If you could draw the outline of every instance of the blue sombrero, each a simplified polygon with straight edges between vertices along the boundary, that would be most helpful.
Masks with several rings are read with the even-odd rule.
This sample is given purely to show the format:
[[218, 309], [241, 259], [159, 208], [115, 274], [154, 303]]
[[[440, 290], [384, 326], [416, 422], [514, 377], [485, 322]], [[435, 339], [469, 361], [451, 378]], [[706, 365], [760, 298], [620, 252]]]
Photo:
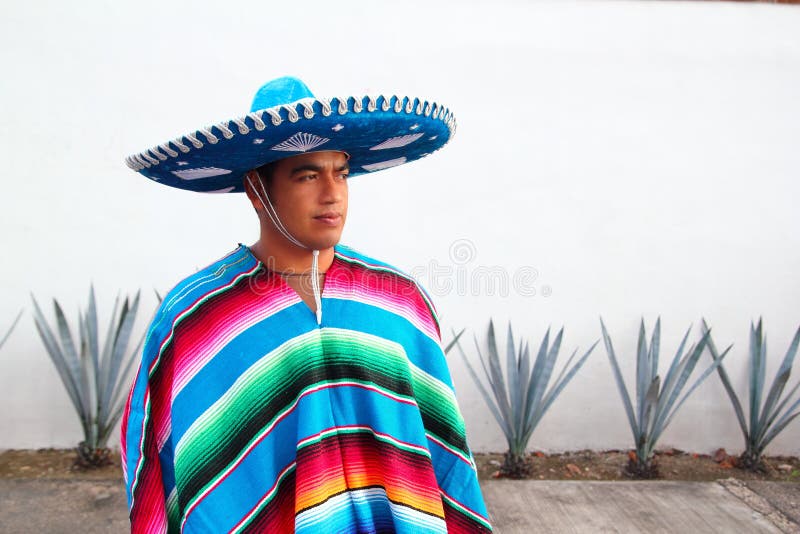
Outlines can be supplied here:
[[126, 158], [126, 165], [158, 183], [187, 190], [210, 193], [242, 192], [245, 172], [271, 162], [305, 152], [328, 150], [342, 151], [349, 154], [350, 176], [373, 172], [406, 163], [427, 156], [445, 145], [455, 133], [456, 125], [452, 112], [439, 104], [415, 98], [395, 96], [336, 97], [328, 99], [315, 97], [302, 81], [288, 76], [268, 82], [258, 90], [249, 114], [195, 131]]

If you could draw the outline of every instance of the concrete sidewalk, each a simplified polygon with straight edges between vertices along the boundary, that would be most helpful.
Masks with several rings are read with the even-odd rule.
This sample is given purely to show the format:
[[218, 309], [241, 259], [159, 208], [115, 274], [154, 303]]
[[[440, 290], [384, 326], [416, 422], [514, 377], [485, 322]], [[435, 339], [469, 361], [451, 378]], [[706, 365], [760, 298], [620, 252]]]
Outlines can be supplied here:
[[[496, 533], [566, 532], [582, 533], [677, 532], [707, 533], [736, 532], [771, 533], [800, 533], [797, 522], [800, 511], [800, 483], [744, 483], [734, 480], [702, 483], [680, 482], [618, 482], [522, 481], [498, 480], [482, 483]], [[76, 481], [45, 479], [0, 479], [0, 533], [42, 532], [72, 534], [128, 532], [123, 484], [110, 481]]]
[[558, 532], [581, 533], [761, 533], [800, 532], [798, 525], [789, 520], [787, 511], [797, 512], [800, 507], [800, 484], [767, 483], [774, 496], [773, 502], [788, 510], [783, 510], [736, 480], [715, 482], [659, 482], [511, 481], [494, 481], [484, 486], [484, 493], [496, 532], [503, 533]]

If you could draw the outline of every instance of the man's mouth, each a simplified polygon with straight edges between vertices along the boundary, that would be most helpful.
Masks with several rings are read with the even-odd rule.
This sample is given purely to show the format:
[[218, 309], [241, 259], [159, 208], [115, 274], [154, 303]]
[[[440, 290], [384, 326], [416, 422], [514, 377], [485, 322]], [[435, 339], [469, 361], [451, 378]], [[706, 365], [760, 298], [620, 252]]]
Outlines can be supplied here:
[[341, 217], [340, 213], [334, 212], [325, 212], [325, 213], [315, 216], [314, 219], [324, 224], [333, 226], [339, 224]]

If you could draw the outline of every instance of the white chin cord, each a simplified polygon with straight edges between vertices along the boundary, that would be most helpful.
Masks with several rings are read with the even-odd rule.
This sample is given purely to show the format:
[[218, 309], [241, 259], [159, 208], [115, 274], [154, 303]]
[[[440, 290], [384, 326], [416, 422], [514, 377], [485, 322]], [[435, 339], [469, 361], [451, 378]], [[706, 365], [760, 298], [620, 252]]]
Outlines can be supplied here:
[[312, 276], [311, 274], [312, 289], [315, 301], [317, 325], [320, 325], [322, 318], [322, 311], [321, 292], [319, 284], [318, 267], [319, 250], [312, 250]]
[[[300, 248], [310, 249], [293, 237], [283, 225], [278, 216], [267, 194], [259, 175], [259, 182], [264, 192], [263, 199], [258, 189], [254, 185], [249, 176], [246, 177], [252, 189], [264, 207], [273, 224], [286, 239]], [[317, 324], [320, 325], [322, 318], [322, 310], [321, 291], [319, 283], [319, 275], [318, 264], [319, 250], [312, 250], [311, 284], [315, 303]]]

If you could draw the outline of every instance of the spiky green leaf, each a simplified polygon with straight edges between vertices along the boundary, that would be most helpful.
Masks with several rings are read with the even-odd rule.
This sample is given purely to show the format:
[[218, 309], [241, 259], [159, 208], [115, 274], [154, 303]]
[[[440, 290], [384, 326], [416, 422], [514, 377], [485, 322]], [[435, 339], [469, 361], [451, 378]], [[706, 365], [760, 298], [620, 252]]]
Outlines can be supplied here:
[[686, 400], [694, 391], [707, 377], [710, 374], [721, 365], [722, 361], [731, 349], [731, 345], [720, 355], [720, 359], [713, 362], [700, 376], [693, 384], [675, 406], [669, 414], [662, 427], [654, 430], [654, 440], [658, 439], [663, 431], [668, 427], [672, 419]]
[[525, 400], [526, 410], [524, 416], [523, 421], [530, 421], [538, 407], [537, 395], [539, 391], [539, 386], [546, 364], [546, 360], [550, 347], [550, 329], [549, 326], [541, 342], [536, 356], [534, 360], [534, 364], [529, 376], [529, 385], [525, 393]]
[[53, 299], [54, 308], [57, 322], [57, 327], [60, 338], [60, 345], [64, 359], [75, 381], [79, 383], [81, 374], [79, 358], [68, 323], [61, 307], [57, 300]]
[[[666, 391], [671, 391], [675, 382], [680, 374], [680, 367], [683, 359], [677, 356], [683, 354], [691, 329], [690, 327], [684, 335], [673, 359], [667, 373], [662, 381], [662, 391], [661, 397], [666, 403], [666, 398], [663, 393]], [[658, 410], [659, 411], [663, 410], [663, 404], [660, 399]]]
[[0, 342], [0, 349], [2, 347], [10, 336], [22, 315], [23, 311], [21, 309], [20, 311], [5, 334]]
[[77, 384], [68, 367], [63, 354], [54, 334], [44, 318], [36, 300], [32, 297], [34, 305], [34, 320], [36, 328], [55, 367], [63, 383], [73, 405], [82, 422], [83, 420], [83, 405], [81, 402]]
[[490, 383], [495, 393], [495, 397], [498, 403], [500, 410], [506, 421], [512, 421], [511, 410], [507, 390], [503, 376], [493, 323], [490, 321], [489, 331], [487, 336], [488, 360], [489, 368], [492, 379]]
[[109, 367], [108, 375], [109, 380], [104, 391], [102, 391], [102, 406], [107, 408], [111, 406], [113, 390], [111, 386], [117, 382], [117, 375], [128, 350], [128, 345], [138, 309], [140, 293], [137, 291], [132, 303], [128, 307], [128, 300], [125, 301], [119, 320], [119, 327], [115, 334], [115, 339], [111, 354], [110, 360], [106, 363]]
[[766, 433], [770, 431], [774, 425], [776, 420], [783, 414], [784, 416], [792, 411], [790, 410], [783, 411], [787, 404], [789, 404], [800, 387], [800, 382], [797, 382], [787, 395], [785, 395], [777, 407], [776, 407], [772, 416], [763, 426], [758, 434], [751, 433], [751, 439], [755, 444], [764, 439]]
[[543, 404], [542, 400], [545, 394], [554, 369], [556, 360], [558, 356], [563, 336], [563, 328], [561, 328], [557, 334], [548, 350], [544, 352], [544, 361], [540, 369], [539, 375], [533, 378], [533, 403], [534, 409], [531, 413], [527, 422], [527, 426], [532, 428], [534, 426], [534, 421], [538, 423], [543, 414]]
[[[448, 354], [452, 349], [458, 341], [465, 331], [467, 329], [463, 329], [456, 334], [453, 329], [453, 334], [454, 334], [453, 338], [447, 345], [443, 350], [443, 354]], [[156, 292], [157, 296], [159, 294]]]
[[792, 406], [772, 427], [769, 432], [768, 431], [760, 444], [762, 450], [790, 423], [800, 414], [800, 412], [791, 413], [800, 406], [800, 398], [795, 402]]
[[[660, 436], [663, 431], [666, 427], [671, 417], [677, 410], [677, 405], [675, 405], [680, 394], [693, 371], [706, 345], [708, 334], [702, 337], [700, 342], [690, 348], [687, 355], [677, 369], [681, 372], [676, 373], [677, 378], [670, 389], [665, 388], [662, 392], [662, 399], [666, 396], [666, 402], [659, 403], [653, 428], [653, 434], [656, 438]], [[675, 358], [679, 358], [681, 353], [677, 353]], [[693, 390], [699, 382], [697, 382], [691, 390]], [[717, 364], [712, 364], [715, 369]], [[707, 376], [709, 370], [703, 377]]]
[[657, 319], [652, 336], [650, 346], [650, 353], [651, 369], [650, 380], [654, 380], [658, 376], [661, 330], [661, 321], [660, 316]]
[[656, 376], [652, 381], [649, 386], [643, 402], [644, 409], [643, 416], [641, 420], [640, 426], [644, 433], [652, 435], [651, 421], [653, 420], [652, 415], [657, 405], [660, 389], [660, 377]]
[[[551, 405], [584, 364], [599, 342], [598, 339], [581, 357], [569, 370], [566, 374], [562, 372], [558, 379], [555, 381], [553, 386], [542, 401], [543, 407], [541, 411], [542, 414], [546, 413]], [[572, 358], [571, 357], [563, 369], [566, 370]], [[573, 357], [577, 352], [577, 348], [573, 353]]]
[[90, 285], [89, 300], [85, 320], [86, 333], [88, 345], [88, 349], [91, 355], [94, 371], [95, 369], [95, 391], [100, 391], [100, 383], [102, 379], [99, 372], [100, 366], [98, 334], [97, 323], [98, 325], [95, 295], [94, 290], [92, 285]]
[[520, 387], [521, 410], [518, 415], [517, 422], [518, 426], [522, 427], [528, 418], [531, 408], [528, 402], [527, 392], [531, 384], [532, 377], [530, 375], [530, 354], [529, 345], [526, 340], [524, 343], [520, 343], [520, 348], [518, 366], [520, 380], [519, 389]]
[[522, 420], [523, 412], [523, 401], [520, 389], [520, 379], [517, 355], [511, 324], [509, 323], [508, 327], [506, 349], [506, 372], [510, 402], [510, 413], [514, 426], [519, 427]]
[[[746, 439], [748, 433], [747, 424], [741, 403], [733, 387], [730, 379], [725, 369], [724, 365], [720, 364], [717, 368], [717, 372], [730, 399], [732, 404], [742, 431]], [[709, 333], [707, 347], [714, 361], [719, 361], [720, 357], [719, 353]], [[707, 334], [710, 330], [704, 318], [702, 320], [702, 330], [703, 334]]]
[[749, 399], [750, 409], [750, 428], [751, 434], [758, 426], [763, 386], [765, 378], [765, 357], [762, 323], [760, 318], [757, 327], [754, 327], [751, 322], [750, 343], [750, 395]]
[[648, 388], [652, 380], [649, 357], [650, 353], [647, 344], [644, 321], [643, 318], [640, 322], [639, 332], [637, 342], [636, 375], [635, 385], [636, 389], [637, 420], [641, 422], [644, 420], [645, 410], [645, 398], [647, 394]]
[[[756, 439], [760, 439], [765, 435], [768, 428], [776, 418], [779, 412], [776, 408], [786, 385], [791, 375], [791, 371], [793, 364], [800, 342], [800, 329], [798, 329], [777, 372], [769, 391], [767, 398], [764, 404], [756, 433]], [[766, 353], [764, 359], [766, 364]]]
[[616, 381], [619, 390], [634, 439], [634, 441], [638, 443], [641, 433], [639, 425], [636, 418], [628, 391], [623, 378], [613, 346], [611, 339], [601, 317], [600, 321], [604, 342]]
[[[497, 406], [493, 398], [486, 389], [468, 359], [459, 341], [456, 341], [456, 346], [474, 382], [478, 387], [490, 411], [500, 426], [509, 443], [513, 440], [513, 435], [510, 427]], [[477, 339], [476, 346], [477, 348]]]
[[678, 396], [696, 363], [696, 359], [693, 363], [691, 356], [697, 354], [699, 359], [699, 354], [696, 350], [698, 345], [691, 345], [684, 355], [683, 348], [691, 330], [691, 326], [687, 331], [674, 357], [667, 376], [663, 382], [657, 406], [655, 410], [653, 428], [659, 428], [663, 423], [668, 415], [671, 406], [676, 401]]
[[109, 372], [110, 374], [110, 367], [107, 363], [110, 361], [115, 337], [114, 332], [116, 324], [116, 318], [118, 313], [120, 301], [120, 294], [117, 293], [107, 329], [102, 351], [100, 354], [101, 368], [102, 368], [99, 391], [105, 391], [110, 381]]

